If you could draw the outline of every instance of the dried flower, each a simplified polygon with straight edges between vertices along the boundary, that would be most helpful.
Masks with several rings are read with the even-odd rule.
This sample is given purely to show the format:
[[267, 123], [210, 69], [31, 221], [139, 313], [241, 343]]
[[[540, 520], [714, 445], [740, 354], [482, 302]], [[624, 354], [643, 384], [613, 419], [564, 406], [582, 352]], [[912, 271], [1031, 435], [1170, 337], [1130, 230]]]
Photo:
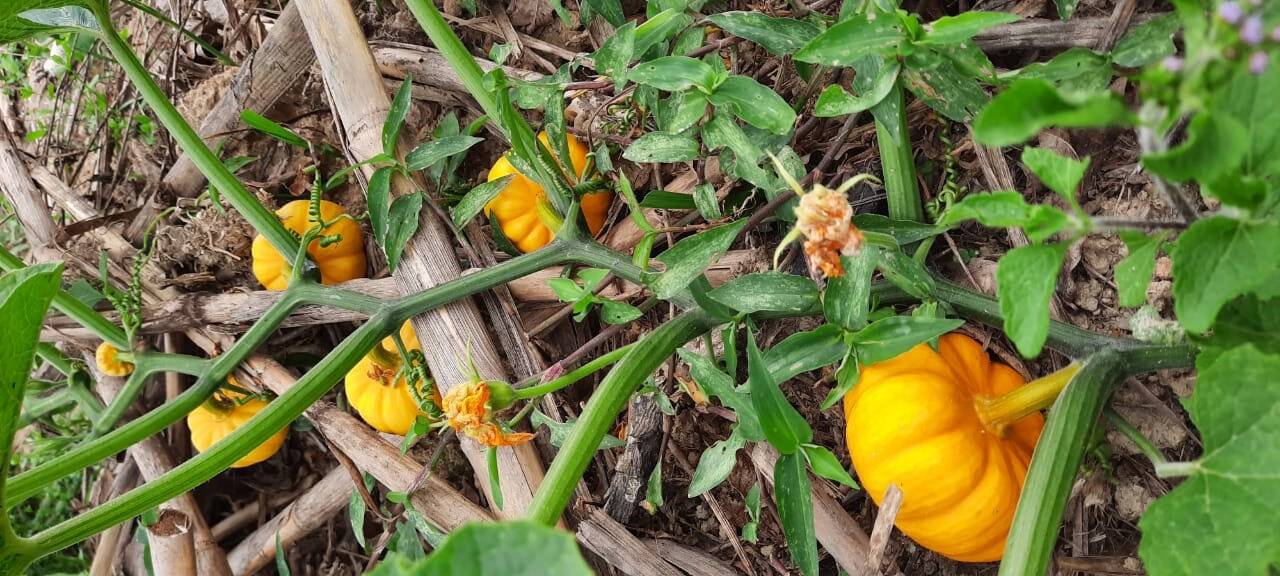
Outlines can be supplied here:
[[1228, 1], [1221, 4], [1218, 8], [1217, 14], [1221, 19], [1229, 24], [1236, 25], [1244, 16], [1244, 11], [1238, 2], [1232, 1]]
[[1260, 75], [1264, 73], [1269, 63], [1269, 55], [1263, 51], [1259, 51], [1252, 54], [1249, 59], [1249, 68], [1250, 72], [1256, 75]]
[[1256, 46], [1262, 43], [1265, 34], [1262, 19], [1260, 15], [1252, 15], [1245, 20], [1240, 29], [1239, 36], [1242, 42], [1251, 46]]
[[797, 220], [796, 230], [805, 237], [804, 251], [816, 268], [827, 278], [840, 276], [844, 273], [840, 257], [857, 254], [862, 242], [862, 235], [852, 224], [853, 210], [843, 192], [816, 185], [812, 190], [802, 195], [795, 212]]
[[489, 406], [490, 390], [489, 383], [474, 377], [471, 381], [459, 385], [448, 391], [443, 398], [442, 407], [447, 424], [456, 430], [487, 446], [494, 447], [519, 445], [531, 440], [535, 434], [516, 432], [507, 432], [494, 422], [492, 413]]

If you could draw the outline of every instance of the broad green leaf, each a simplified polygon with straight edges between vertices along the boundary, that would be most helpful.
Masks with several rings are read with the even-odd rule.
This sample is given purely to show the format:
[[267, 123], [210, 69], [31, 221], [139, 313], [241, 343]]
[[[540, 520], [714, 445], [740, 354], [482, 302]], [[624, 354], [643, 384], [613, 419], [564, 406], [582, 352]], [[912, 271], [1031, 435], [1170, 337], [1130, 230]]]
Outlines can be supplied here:
[[1152, 236], [1136, 231], [1120, 231], [1119, 235], [1128, 248], [1128, 253], [1115, 267], [1114, 275], [1119, 295], [1119, 304], [1123, 307], [1136, 307], [1146, 303], [1147, 291], [1154, 269], [1156, 256], [1164, 237], [1163, 233]]
[[1048, 333], [1050, 303], [1065, 254], [1067, 246], [1062, 244], [1042, 244], [1019, 247], [1008, 252], [999, 261], [997, 272], [997, 290], [1001, 312], [1004, 317], [1004, 330], [1024, 357], [1031, 358], [1039, 355]]
[[666, 270], [649, 283], [649, 287], [658, 298], [669, 299], [684, 289], [699, 276], [710, 262], [727, 251], [747, 221], [745, 219], [717, 227], [683, 239], [655, 259], [666, 265]]
[[860, 330], [866, 326], [870, 302], [870, 294], [872, 279], [878, 260], [878, 251], [875, 247], [865, 246], [858, 254], [851, 256], [841, 256], [845, 274], [829, 280], [822, 296], [824, 312], [827, 321], [846, 330]]
[[1069, 222], [1067, 215], [1053, 206], [1045, 205], [1028, 205], [1020, 193], [1011, 191], [999, 191], [986, 194], [971, 194], [949, 208], [939, 222], [939, 226], [950, 227], [966, 220], [976, 220], [984, 226], [993, 227], [1018, 227], [1024, 229], [1030, 239], [1037, 243], [1043, 241], [1064, 228]]
[[778, 56], [791, 54], [804, 47], [806, 43], [819, 34], [820, 30], [811, 23], [793, 19], [772, 17], [757, 11], [731, 11], [712, 15], [708, 17], [710, 21], [730, 34], [746, 39], [759, 44], [771, 53]]
[[509, 175], [498, 179], [489, 181], [476, 186], [469, 191], [463, 197], [454, 207], [452, 211], [452, 219], [457, 228], [462, 229], [492, 201], [506, 186], [515, 175]]
[[860, 363], [866, 365], [890, 359], [902, 354], [921, 343], [929, 341], [958, 328], [964, 324], [963, 320], [914, 316], [891, 316], [876, 321], [859, 331], [849, 335], [851, 345], [856, 351]]
[[716, 87], [709, 97], [710, 103], [718, 107], [727, 107], [738, 117], [755, 127], [777, 134], [785, 134], [792, 128], [796, 119], [796, 114], [789, 104], [771, 89], [747, 76], [733, 74]]
[[818, 290], [816, 284], [809, 278], [781, 272], [772, 271], [749, 274], [736, 278], [721, 286], [710, 291], [708, 296], [724, 305], [740, 312], [749, 314], [764, 311], [793, 313], [798, 314], [815, 308], [818, 302]]
[[804, 459], [800, 454], [791, 453], [781, 455], [774, 467], [775, 495], [779, 517], [790, 554], [793, 561], [805, 576], [818, 576], [817, 544], [813, 516], [812, 490]]
[[[572, 431], [576, 423], [576, 419], [571, 419], [565, 422], [560, 422], [548, 416], [535, 408], [530, 417], [530, 422], [535, 429], [545, 425], [549, 432], [549, 440], [553, 446], [560, 447]], [[597, 450], [601, 450], [625, 446], [626, 442], [616, 437], [606, 434], [597, 446]]]
[[526, 520], [499, 522], [478, 522], [465, 525], [448, 536], [442, 545], [423, 560], [414, 561], [399, 555], [391, 555], [380, 563], [370, 576], [461, 576], [468, 575], [541, 576], [552, 574], [559, 576], [591, 576], [593, 572], [583, 558], [571, 533]]
[[623, 154], [624, 158], [633, 162], [642, 163], [670, 163], [691, 161], [697, 158], [700, 151], [700, 146], [698, 141], [691, 137], [658, 132], [650, 132], [642, 136], [630, 144]]
[[1260, 177], [1273, 176], [1280, 173], [1280, 131], [1273, 128], [1280, 124], [1280, 106], [1274, 105], [1276, 94], [1280, 94], [1280, 65], [1271, 65], [1260, 75], [1255, 75], [1242, 66], [1238, 67], [1233, 78], [1224, 86], [1215, 92], [1216, 99], [1212, 108], [1215, 118], [1230, 116], [1248, 130], [1248, 151], [1241, 167], [1244, 173]]
[[1073, 206], [1077, 206], [1076, 192], [1089, 166], [1090, 160], [1087, 156], [1082, 161], [1064, 156], [1045, 148], [1028, 147], [1023, 150], [1021, 160], [1037, 177], [1046, 186]]
[[877, 56], [869, 56], [863, 59], [863, 64], [854, 66], [859, 70], [854, 82], [854, 89], [860, 91], [857, 96], [850, 95], [840, 84], [831, 84], [821, 92], [814, 108], [814, 115], [820, 117], [835, 117], [865, 111], [882, 101], [892, 89], [899, 76], [901, 65], [895, 58], [882, 65], [883, 60]]
[[688, 55], [702, 46], [704, 42], [706, 34], [706, 30], [701, 27], [690, 27], [681, 32], [672, 42], [671, 55]]
[[705, 90], [710, 90], [715, 81], [715, 71], [707, 64], [699, 60], [685, 56], [666, 56], [636, 65], [627, 75], [630, 81], [671, 92], [683, 91], [698, 86]]
[[1002, 12], [968, 11], [954, 16], [945, 16], [927, 25], [927, 34], [916, 44], [952, 44], [967, 41], [988, 28], [999, 25], [1014, 22], [1021, 18], [1017, 14]]
[[915, 297], [924, 300], [931, 299], [934, 285], [932, 278], [922, 265], [899, 250], [882, 250], [877, 261], [877, 267], [888, 281]]
[[668, 8], [657, 14], [653, 15], [647, 20], [636, 28], [634, 53], [638, 57], [642, 56], [653, 46], [668, 39], [679, 30], [683, 29], [693, 22], [691, 17], [684, 13], [684, 8]]
[[395, 198], [389, 209], [387, 224], [386, 240], [383, 247], [386, 254], [389, 268], [392, 272], [397, 268], [404, 249], [408, 241], [416, 233], [419, 223], [419, 216], [424, 200], [423, 194], [418, 192]]
[[864, 56], [890, 54], [904, 41], [904, 33], [898, 20], [890, 15], [883, 15], [871, 21], [862, 15], [856, 15], [833, 26], [812, 40], [793, 57], [799, 61], [832, 66], [851, 66]]
[[1143, 166], [1155, 174], [1176, 182], [1183, 182], [1195, 179], [1208, 181], [1237, 168], [1244, 159], [1249, 149], [1249, 131], [1231, 116], [1220, 116], [1201, 111], [1188, 124], [1186, 141], [1164, 153], [1147, 154], [1142, 157]]
[[1119, 39], [1111, 53], [1111, 58], [1114, 63], [1120, 66], [1136, 68], [1147, 66], [1176, 53], [1174, 39], [1181, 24], [1175, 13], [1168, 13], [1153, 19], [1134, 28]]
[[672, 110], [668, 120], [662, 127], [664, 131], [674, 134], [678, 134], [687, 130], [698, 123], [706, 114], [708, 100], [704, 93], [697, 91], [691, 90], [673, 94], [665, 101]]
[[903, 247], [937, 235], [944, 229], [939, 226], [907, 220], [892, 220], [885, 215], [870, 213], [856, 214], [853, 219], [854, 225], [861, 230], [869, 232], [876, 232], [890, 235]]
[[728, 439], [718, 441], [704, 451], [700, 457], [689, 486], [688, 498], [693, 498], [699, 496], [721, 484], [732, 472], [736, 464], [736, 456], [738, 451], [746, 445], [746, 441], [739, 433], [739, 428], [735, 428]]
[[1135, 123], [1135, 116], [1117, 95], [1107, 92], [1085, 95], [1065, 95], [1043, 80], [1023, 79], [1017, 81], [991, 101], [976, 117], [973, 124], [974, 136], [980, 143], [992, 146], [1006, 146], [1021, 143], [1047, 127], [1055, 126], [1069, 128], [1114, 126], [1127, 126]]
[[907, 55], [901, 77], [903, 85], [919, 98], [936, 111], [955, 122], [968, 122], [988, 101], [988, 95], [971, 73], [963, 69], [943, 52], [924, 47], [920, 47]]
[[705, 144], [709, 150], [715, 150], [722, 147], [727, 147], [733, 152], [737, 161], [755, 166], [764, 155], [762, 151], [731, 118], [728, 114], [718, 111], [703, 128], [701, 134]]
[[8, 476], [10, 446], [13, 442], [28, 380], [28, 374], [32, 367], [43, 319], [54, 296], [59, 290], [63, 267], [61, 262], [47, 262], [16, 270], [0, 277], [0, 331], [4, 336], [0, 341], [0, 440], [5, 448], [0, 451], [5, 457], [0, 462], [0, 475]]
[[790, 455], [798, 451], [801, 444], [808, 443], [812, 440], [812, 430], [802, 416], [787, 400], [767, 368], [763, 355], [757, 346], [753, 334], [748, 330], [748, 370], [751, 399], [765, 437], [781, 454]]
[[1265, 354], [1248, 345], [1227, 351], [1209, 365], [1201, 365], [1194, 394], [1186, 401], [1186, 408], [1202, 436], [1204, 451], [1186, 480], [1150, 506], [1139, 521], [1143, 536], [1138, 550], [1145, 566], [1153, 576], [1197, 576], [1207, 574], [1250, 576], [1272, 573], [1280, 566], [1280, 532], [1275, 529], [1280, 512], [1280, 416], [1280, 356]]
[[722, 372], [709, 358], [682, 348], [678, 352], [681, 359], [689, 365], [694, 382], [710, 396], [719, 400], [722, 405], [732, 410], [738, 418], [738, 424], [734, 432], [747, 441], [761, 441], [765, 438], [749, 395], [736, 389], [733, 378]]
[[608, 37], [600, 48], [592, 55], [597, 68], [601, 73], [614, 79], [615, 90], [621, 90], [627, 80], [628, 66], [634, 57], [635, 39], [635, 22], [629, 22], [615, 30], [614, 34]]
[[842, 330], [836, 326], [828, 324], [811, 331], [794, 333], [772, 347], [765, 354], [765, 365], [774, 382], [784, 382], [802, 373], [819, 369], [839, 361], [848, 352], [848, 347], [845, 343]]
[[1084, 48], [1072, 48], [1059, 54], [1047, 62], [1039, 62], [1027, 65], [1021, 69], [1000, 75], [1002, 79], [1038, 79], [1047, 81], [1065, 93], [1096, 94], [1104, 92], [1110, 84], [1114, 71], [1106, 56]]
[[[1204, 348], [1213, 348], [1228, 349], [1239, 346], [1251, 345], [1268, 354], [1280, 354], [1280, 300], [1273, 299], [1267, 300], [1252, 295], [1236, 299], [1224, 306], [1213, 325], [1213, 336], [1204, 342]], [[1197, 361], [1203, 361], [1207, 355], [1203, 352]]]
[[812, 471], [817, 475], [844, 485], [854, 489], [858, 489], [858, 485], [832, 452], [824, 447], [812, 444], [804, 444], [802, 449]]
[[368, 183], [367, 198], [367, 205], [370, 219], [370, 223], [375, 239], [380, 245], [385, 246], [386, 242], [391, 201], [390, 200], [390, 187], [394, 172], [392, 167], [384, 167], [376, 170], [371, 176]]
[[1221, 215], [1199, 220], [1180, 236], [1171, 253], [1174, 266], [1173, 294], [1177, 318], [1186, 330], [1195, 333], [1203, 333], [1209, 329], [1222, 306], [1231, 300], [1255, 289], [1280, 269], [1280, 226], [1272, 222], [1253, 223], [1242, 222]]
[[292, 130], [259, 114], [251, 109], [244, 109], [240, 115], [241, 121], [246, 125], [255, 130], [286, 144], [305, 150], [309, 148], [309, 142]]
[[459, 134], [429, 141], [419, 145], [406, 155], [405, 162], [410, 170], [423, 170], [447, 158], [466, 151], [484, 139], [464, 134]]
[[586, 0], [593, 11], [601, 16], [611, 25], [615, 27], [622, 26], [625, 21], [625, 16], [623, 9], [619, 0]]
[[395, 156], [397, 148], [399, 136], [411, 103], [412, 87], [412, 75], [406, 75], [390, 106], [383, 127], [382, 137], [384, 153], [390, 156]]

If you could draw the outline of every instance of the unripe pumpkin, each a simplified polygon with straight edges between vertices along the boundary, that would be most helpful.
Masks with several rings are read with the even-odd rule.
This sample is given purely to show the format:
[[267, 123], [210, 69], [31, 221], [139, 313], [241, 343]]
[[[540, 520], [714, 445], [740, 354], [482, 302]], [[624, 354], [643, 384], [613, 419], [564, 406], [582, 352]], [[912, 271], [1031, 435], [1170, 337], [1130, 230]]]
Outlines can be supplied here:
[[[203, 452], [235, 431], [259, 412], [268, 406], [268, 402], [256, 397], [243, 401], [243, 394], [230, 390], [219, 390], [211, 400], [198, 407], [187, 416], [187, 423], [191, 433], [191, 441], [197, 452]], [[264, 461], [279, 451], [286, 438], [288, 426], [273, 435], [260, 445], [232, 464], [231, 468], [242, 468]], [[237, 385], [233, 377], [227, 377], [230, 384]]]
[[113, 345], [107, 342], [102, 342], [95, 351], [95, 362], [99, 370], [104, 374], [115, 377], [125, 377], [130, 375], [134, 370], [134, 364], [119, 359], [120, 350]]
[[878, 505], [890, 484], [896, 484], [903, 492], [903, 502], [895, 522], [902, 532], [925, 547], [958, 561], [983, 562], [1000, 560], [1033, 451], [1045, 421], [1037, 411], [1010, 423], [992, 421], [986, 408], [991, 399], [1025, 385], [1025, 380], [1009, 366], [991, 362], [979, 343], [968, 337], [954, 332], [941, 337], [937, 351], [924, 343], [893, 359], [862, 368], [858, 384], [845, 396], [846, 436], [853, 466], [864, 488]]
[[[307, 248], [308, 254], [319, 268], [322, 284], [331, 285], [366, 276], [366, 259], [361, 229], [358, 223], [349, 219], [342, 219], [323, 229], [322, 235], [341, 235], [341, 240], [322, 247], [318, 238], [312, 241]], [[265, 237], [259, 234], [255, 238], [252, 245], [252, 266], [254, 275], [266, 289], [277, 291], [287, 288], [290, 274], [292, 255], [284, 258]], [[295, 200], [284, 205], [276, 213], [286, 228], [300, 236], [311, 226], [308, 213], [309, 200]], [[340, 205], [321, 199], [320, 206], [322, 219], [328, 221], [347, 213]]]
[[[505, 154], [495, 162], [488, 174], [488, 181], [497, 180], [511, 174], [515, 174], [501, 192], [485, 206], [485, 213], [496, 219], [504, 234], [520, 250], [526, 253], [534, 251], [549, 243], [557, 232], [551, 229], [539, 214], [540, 210], [550, 210], [544, 189], [532, 180], [518, 173]], [[580, 208], [592, 235], [598, 233], [603, 226], [613, 195], [611, 191], [606, 190], [583, 195]], [[567, 147], [574, 173], [580, 182], [583, 178], [587, 163], [587, 147], [571, 135], [566, 135]], [[550, 145], [546, 132], [541, 132], [537, 138], [555, 154], [556, 147]]]
[[[391, 337], [387, 337], [372, 351], [360, 360], [345, 377], [344, 389], [349, 402], [365, 422], [382, 432], [400, 435], [406, 435], [419, 415], [424, 415], [412, 394], [404, 377], [395, 378], [401, 362], [396, 345]], [[399, 331], [406, 348], [420, 351], [420, 344], [410, 323], [406, 322]], [[438, 406], [441, 401], [438, 391], [432, 383], [431, 392]]]

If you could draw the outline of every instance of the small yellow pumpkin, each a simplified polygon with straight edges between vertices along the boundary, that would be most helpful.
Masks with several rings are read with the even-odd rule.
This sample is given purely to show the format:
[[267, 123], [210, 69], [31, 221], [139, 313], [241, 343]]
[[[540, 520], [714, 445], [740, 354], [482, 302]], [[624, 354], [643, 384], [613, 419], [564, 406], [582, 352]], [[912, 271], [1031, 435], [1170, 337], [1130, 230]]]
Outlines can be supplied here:
[[895, 522], [902, 532], [925, 547], [958, 561], [983, 562], [1000, 560], [1033, 450], [1045, 422], [1038, 411], [1011, 422], [993, 422], [986, 410], [991, 400], [1024, 385], [1026, 380], [1006, 365], [991, 362], [979, 343], [968, 337], [954, 332], [941, 337], [937, 351], [924, 343], [893, 359], [863, 367], [858, 384], [844, 399], [847, 442], [855, 471], [867, 492], [878, 505], [890, 484], [896, 484], [903, 492], [903, 503]]
[[129, 362], [124, 361], [119, 358], [121, 351], [110, 343], [103, 342], [95, 349], [95, 359], [98, 369], [104, 374], [115, 377], [125, 377], [130, 375], [134, 370], [134, 364]]
[[[323, 235], [341, 235], [341, 240], [322, 247], [318, 239], [311, 242], [307, 249], [308, 254], [318, 266], [323, 284], [330, 285], [364, 277], [366, 273], [366, 258], [361, 230], [358, 223], [349, 219], [342, 219], [323, 229]], [[293, 256], [283, 257], [265, 237], [259, 234], [254, 240], [252, 246], [252, 267], [254, 275], [267, 290], [279, 291], [287, 288], [291, 269], [290, 262]], [[276, 213], [286, 228], [300, 236], [311, 226], [308, 213], [309, 200], [295, 200], [284, 205]], [[322, 220], [329, 221], [347, 212], [339, 205], [322, 199], [320, 203]]]
[[[190, 413], [187, 418], [187, 423], [191, 433], [191, 441], [197, 452], [202, 452], [229, 435], [270, 404], [256, 397], [245, 400], [243, 394], [232, 390], [220, 390], [209, 400]], [[271, 457], [282, 447], [287, 435], [287, 426], [233, 464], [231, 468], [243, 468], [263, 461]], [[228, 377], [228, 382], [234, 386], [239, 385], [233, 377]]]
[[[349, 402], [365, 422], [382, 432], [400, 435], [406, 435], [419, 415], [426, 415], [419, 407], [404, 377], [396, 378], [401, 362], [396, 345], [391, 337], [387, 337], [349, 371], [345, 378], [344, 388]], [[400, 330], [400, 337], [409, 350], [420, 350], [420, 344], [410, 323], [406, 322]], [[438, 406], [441, 401], [438, 391], [432, 383], [431, 392]]]
[[[485, 213], [496, 219], [504, 234], [520, 250], [525, 253], [534, 251], [549, 243], [557, 232], [549, 227], [540, 213], [551, 210], [547, 202], [543, 188], [532, 180], [518, 173], [505, 154], [495, 162], [488, 175], [489, 182], [512, 174], [516, 174], [498, 195], [485, 206]], [[611, 191], [605, 190], [584, 195], [580, 207], [591, 234], [597, 234], [603, 226], [613, 195]], [[587, 147], [571, 135], [566, 135], [568, 153], [576, 176], [580, 180], [584, 179], [587, 160]], [[537, 138], [553, 152], [557, 149], [550, 145], [546, 132], [541, 132]]]

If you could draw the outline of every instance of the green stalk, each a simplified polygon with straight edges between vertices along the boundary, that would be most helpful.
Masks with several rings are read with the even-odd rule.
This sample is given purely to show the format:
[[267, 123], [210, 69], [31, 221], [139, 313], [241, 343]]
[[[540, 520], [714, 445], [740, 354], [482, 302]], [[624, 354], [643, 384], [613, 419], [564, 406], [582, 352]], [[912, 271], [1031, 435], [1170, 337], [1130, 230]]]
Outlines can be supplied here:
[[[53, 297], [53, 307], [102, 339], [121, 350], [128, 350], [130, 346], [122, 329], [112, 323], [100, 314], [82, 302], [74, 298], [63, 290], [59, 290]], [[25, 263], [0, 245], [0, 268], [5, 272], [12, 272], [26, 267]]]
[[160, 372], [173, 372], [195, 376], [201, 376], [213, 361], [185, 355], [153, 352], [140, 352], [133, 355], [134, 372], [130, 374], [121, 390], [94, 422], [90, 437], [99, 437], [113, 428], [142, 390], [143, 386], [150, 377]]
[[18, 420], [17, 427], [20, 428], [51, 414], [64, 410], [77, 402], [69, 387], [64, 387], [46, 396], [36, 398], [24, 403], [23, 410]]
[[695, 309], [674, 318], [641, 339], [609, 373], [588, 401], [579, 419], [549, 468], [528, 510], [527, 518], [549, 526], [554, 525], [563, 513], [578, 481], [591, 461], [602, 438], [608, 431], [630, 397], [649, 375], [679, 347], [711, 328], [713, 322], [705, 312]]
[[916, 172], [905, 110], [905, 97], [900, 81], [896, 81], [893, 88], [883, 100], [872, 109], [875, 122], [890, 219], [924, 222], [924, 215], [919, 191], [917, 187]]
[[618, 348], [606, 354], [600, 356], [576, 369], [550, 381], [523, 388], [518, 388], [515, 392], [515, 399], [530, 399], [535, 398], [558, 391], [579, 381], [603, 368], [616, 362], [628, 353], [636, 344], [632, 343]]
[[52, 344], [42, 342], [37, 345], [36, 351], [38, 356], [44, 361], [48, 363], [65, 376], [69, 376], [76, 371], [73, 362]]
[[388, 305], [394, 320], [401, 322], [419, 314], [478, 292], [492, 288], [549, 267], [566, 263], [578, 252], [576, 241], [567, 242], [558, 239], [538, 250], [438, 285], [417, 294], [404, 297]]
[[102, 39], [142, 97], [193, 163], [207, 179], [233, 206], [240, 214], [282, 254], [294, 254], [299, 241], [281, 224], [280, 220], [257, 200], [226, 167], [176, 109], [128, 45], [113, 27], [107, 15], [99, 14]]

